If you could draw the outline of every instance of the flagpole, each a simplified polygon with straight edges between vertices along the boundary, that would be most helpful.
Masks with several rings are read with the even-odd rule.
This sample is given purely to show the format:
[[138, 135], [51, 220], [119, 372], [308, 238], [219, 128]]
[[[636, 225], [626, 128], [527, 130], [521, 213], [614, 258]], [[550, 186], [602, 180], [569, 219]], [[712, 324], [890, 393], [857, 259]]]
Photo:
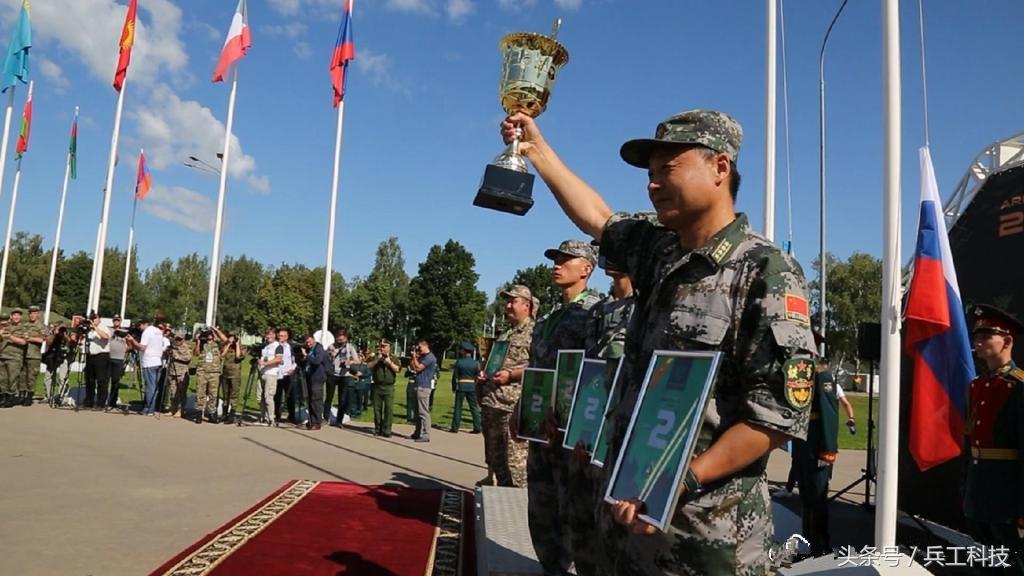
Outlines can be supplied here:
[[133, 204], [128, 243], [126, 255], [124, 280], [123, 285], [121, 299], [120, 312], [119, 317], [125, 318], [126, 305], [129, 279], [130, 275], [130, 267], [132, 250], [134, 238], [134, 227], [138, 198], [136, 194], [133, 200]]
[[344, 99], [338, 104], [338, 115], [333, 172], [331, 201], [330, 203], [326, 266], [321, 330], [322, 337], [326, 337], [328, 327], [333, 269], [333, 254], [335, 238], [337, 199], [339, 185], [340, 163], [342, 144], [344, 109]]
[[766, 0], [766, 27], [765, 74], [766, 78], [765, 87], [765, 154], [764, 235], [770, 241], [774, 241], [775, 231], [775, 197], [776, 163], [776, 85], [777, 76], [776, 59], [776, 26], [777, 0]]
[[12, 237], [13, 224], [20, 181], [21, 165], [21, 158], [18, 158], [12, 191], [12, 197], [7, 226], [2, 262], [0, 265], [0, 309], [2, 309], [9, 258], [11, 235]]
[[[59, 210], [57, 226], [49, 276], [47, 295], [44, 309], [43, 324], [49, 326], [49, 317], [51, 309], [56, 267], [58, 259], [65, 205], [68, 188], [71, 168], [72, 155], [70, 149], [67, 156], [66, 167]], [[76, 123], [79, 112], [79, 107], [76, 106], [75, 114]]]
[[207, 326], [214, 326], [216, 303], [218, 289], [222, 230], [229, 160], [230, 145], [237, 88], [238, 68], [237, 62], [234, 67], [232, 85], [229, 98], [228, 113], [225, 131], [225, 141], [222, 156], [216, 217], [213, 248], [210, 263], [210, 270], [205, 321]]
[[121, 86], [117, 103], [107, 172], [104, 193], [103, 205], [97, 247], [94, 257], [94, 264], [91, 295], [87, 308], [89, 312], [94, 311], [98, 313], [102, 281], [108, 224], [120, 129], [124, 101], [127, 83], [126, 77]]
[[875, 544], [880, 549], [896, 545], [898, 469], [899, 403], [900, 397], [900, 279], [900, 214], [899, 210], [901, 167], [901, 107], [899, 24], [899, 0], [884, 0], [882, 17], [883, 31], [883, 102], [884, 108], [883, 175], [883, 267], [881, 323], [880, 402], [879, 443], [875, 527]]
[[9, 141], [9, 132], [13, 111], [14, 104], [15, 86], [11, 86], [9, 91], [2, 138], [2, 142], [0, 142], [0, 197], [2, 197], [3, 187], [8, 149]]

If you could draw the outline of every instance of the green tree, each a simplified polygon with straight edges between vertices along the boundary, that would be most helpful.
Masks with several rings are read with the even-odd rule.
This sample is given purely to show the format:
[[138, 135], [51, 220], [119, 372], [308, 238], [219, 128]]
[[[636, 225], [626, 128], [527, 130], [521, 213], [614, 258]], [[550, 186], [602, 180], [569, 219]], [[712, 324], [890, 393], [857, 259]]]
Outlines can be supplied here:
[[437, 351], [446, 351], [462, 340], [473, 340], [480, 331], [486, 309], [486, 295], [475, 287], [479, 276], [475, 271], [475, 260], [472, 254], [456, 241], [448, 240], [444, 247], [436, 245], [431, 248], [425, 261], [420, 264], [417, 276], [411, 281], [409, 290], [410, 318], [418, 328], [417, 337], [427, 339]]
[[255, 306], [249, 308], [246, 312], [244, 324], [251, 327], [253, 332], [258, 332], [267, 327], [286, 328], [296, 337], [312, 332], [314, 325], [318, 327], [322, 303], [323, 268], [310, 269], [302, 265], [283, 265], [272, 272], [272, 276], [266, 277], [256, 295]]
[[14, 233], [11, 240], [3, 301], [6, 308], [17, 307], [26, 307], [32, 305], [42, 305], [45, 299], [47, 287], [50, 261], [42, 249], [42, 236], [19, 231]]
[[404, 269], [405, 261], [401, 248], [396, 237], [390, 237], [378, 246], [373, 270], [364, 280], [355, 279], [341, 307], [341, 317], [348, 321], [348, 327], [358, 342], [373, 341], [383, 336], [399, 342], [409, 332], [408, 319], [408, 301], [409, 279]]
[[180, 328], [191, 330], [196, 323], [202, 323], [205, 319], [206, 302], [209, 277], [208, 260], [194, 253], [180, 258], [176, 263], [169, 259], [165, 259], [146, 272], [144, 285], [151, 298], [150, 312], [143, 315], [150, 316], [158, 312], [163, 313], [172, 324]]
[[[89, 285], [91, 278], [93, 261], [92, 257], [83, 251], [78, 251], [68, 257], [59, 256], [55, 275], [52, 311], [69, 318], [74, 315], [84, 313], [88, 299]], [[48, 262], [52, 255], [48, 255], [46, 259]]]
[[[853, 361], [857, 358], [857, 327], [861, 322], [877, 322], [880, 317], [882, 264], [880, 259], [864, 253], [857, 252], [850, 255], [845, 262], [837, 259], [830, 253], [826, 253], [826, 342], [827, 355], [838, 363]], [[820, 258], [814, 261], [815, 279], [809, 285], [811, 295], [812, 325], [819, 330], [821, 304], [819, 274]]]
[[243, 255], [238, 258], [226, 257], [221, 267], [220, 276], [220, 287], [218, 293], [217, 321], [224, 329], [236, 331], [243, 329], [251, 333], [258, 333], [264, 326], [246, 324], [246, 312], [256, 305], [258, 291], [263, 285], [264, 269], [262, 264]]
[[529, 287], [532, 293], [540, 302], [538, 317], [544, 315], [561, 301], [561, 293], [553, 282], [553, 267], [546, 264], [540, 264], [533, 267], [517, 270], [509, 285], [520, 284]]
[[[126, 253], [118, 248], [106, 248], [104, 259], [103, 280], [101, 286], [99, 308], [97, 312], [107, 317], [120, 312], [124, 280]], [[137, 249], [133, 248], [131, 269], [125, 314], [126, 318], [136, 318], [147, 315], [152, 304], [140, 278], [137, 266]]]

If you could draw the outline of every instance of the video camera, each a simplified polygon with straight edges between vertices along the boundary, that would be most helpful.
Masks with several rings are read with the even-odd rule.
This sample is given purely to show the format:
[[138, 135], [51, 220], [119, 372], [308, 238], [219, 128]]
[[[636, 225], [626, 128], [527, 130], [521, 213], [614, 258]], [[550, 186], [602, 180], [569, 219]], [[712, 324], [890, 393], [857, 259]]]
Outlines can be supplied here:
[[92, 328], [92, 323], [98, 318], [98, 314], [94, 311], [79, 315], [73, 316], [71, 330], [81, 336], [85, 337]]
[[194, 338], [199, 341], [204, 342], [210, 340], [214, 335], [213, 329], [208, 326], [200, 324], [195, 326], [194, 331]]

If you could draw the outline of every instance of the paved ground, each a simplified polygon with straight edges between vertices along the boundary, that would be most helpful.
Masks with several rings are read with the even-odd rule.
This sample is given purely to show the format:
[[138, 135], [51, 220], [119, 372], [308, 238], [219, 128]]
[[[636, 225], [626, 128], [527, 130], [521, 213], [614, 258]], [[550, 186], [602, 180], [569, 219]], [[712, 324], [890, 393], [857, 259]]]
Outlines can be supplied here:
[[[484, 475], [482, 436], [463, 433], [456, 435], [434, 429], [431, 444], [418, 444], [397, 435], [387, 440], [373, 437], [366, 428], [340, 430], [332, 428], [315, 432], [283, 427], [278, 429], [190, 423], [177, 419], [66, 410], [40, 406], [0, 410], [0, 543], [0, 574], [38, 575], [143, 575], [290, 479], [338, 480], [365, 483], [396, 483], [422, 487], [451, 486], [469, 489]], [[833, 525], [838, 529], [836, 545], [870, 537], [870, 517], [853, 504], [842, 506]], [[842, 487], [859, 477], [865, 453], [851, 451], [842, 453], [832, 486]], [[778, 452], [769, 463], [769, 479], [783, 483], [788, 469], [788, 455]], [[782, 515], [779, 530], [788, 537], [795, 519]], [[852, 495], [853, 502], [860, 502], [863, 484]], [[409, 434], [413, 427], [400, 425], [394, 431]], [[785, 504], [799, 511], [797, 497]]]

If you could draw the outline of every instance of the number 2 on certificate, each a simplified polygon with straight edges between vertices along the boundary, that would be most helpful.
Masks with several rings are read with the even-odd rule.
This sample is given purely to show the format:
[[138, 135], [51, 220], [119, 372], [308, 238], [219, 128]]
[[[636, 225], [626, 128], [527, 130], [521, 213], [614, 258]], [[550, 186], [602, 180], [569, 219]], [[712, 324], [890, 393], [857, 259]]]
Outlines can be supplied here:
[[648, 445], [657, 449], [666, 449], [668, 442], [666, 436], [671, 432], [676, 420], [675, 412], [667, 409], [660, 409], [657, 414], [657, 418], [660, 423], [652, 429], [648, 439]]

